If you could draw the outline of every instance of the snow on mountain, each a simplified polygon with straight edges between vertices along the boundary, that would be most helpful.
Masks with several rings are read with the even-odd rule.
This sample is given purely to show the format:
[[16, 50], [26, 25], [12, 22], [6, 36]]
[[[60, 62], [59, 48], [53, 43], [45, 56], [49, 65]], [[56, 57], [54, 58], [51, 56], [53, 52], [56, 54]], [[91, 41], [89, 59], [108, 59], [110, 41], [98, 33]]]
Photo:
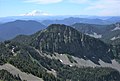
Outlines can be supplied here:
[[110, 31], [120, 30], [120, 24], [116, 24], [116, 27], [112, 30]]
[[19, 16], [48, 16], [51, 15], [47, 13], [42, 11], [34, 10], [33, 11], [28, 13], [22, 14]]
[[95, 38], [101, 38], [103, 36], [101, 35], [100, 35], [94, 32], [93, 34], [87, 34], [87, 33], [85, 34]]
[[116, 37], [111, 38], [111, 40], [115, 40], [119, 38], [120, 38], [120, 36]]

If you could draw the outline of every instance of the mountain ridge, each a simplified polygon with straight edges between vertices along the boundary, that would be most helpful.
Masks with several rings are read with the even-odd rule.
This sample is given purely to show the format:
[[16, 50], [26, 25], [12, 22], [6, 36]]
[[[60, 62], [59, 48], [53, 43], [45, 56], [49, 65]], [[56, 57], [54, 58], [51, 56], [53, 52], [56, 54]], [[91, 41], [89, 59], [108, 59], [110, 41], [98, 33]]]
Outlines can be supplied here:
[[[110, 51], [107, 50], [111, 50], [110, 49], [109, 45], [107, 45], [103, 42], [98, 39], [93, 38], [83, 34], [73, 28], [69, 26], [56, 24], [52, 24], [54, 25], [50, 25], [47, 29], [45, 29], [42, 31], [37, 32], [36, 34], [32, 35], [34, 37], [31, 37], [32, 42], [29, 44], [31, 45], [40, 51], [44, 52], [48, 52], [55, 53], [53, 52], [62, 53], [66, 54], [64, 53], [70, 54], [74, 56], [77, 56], [81, 58], [87, 59], [90, 58], [88, 59], [93, 59], [95, 60], [96, 64], [99, 59], [97, 58], [100, 58], [107, 62], [111, 62], [110, 59], [111, 58], [112, 59], [113, 57], [112, 50]], [[106, 56], [106, 60], [102, 57], [106, 55], [109, 55], [110, 58], [108, 58]], [[109, 54], [107, 54], [107, 51], [108, 51]], [[106, 50], [106, 54], [104, 54], [105, 52]], [[95, 59], [93, 58], [91, 57], [95, 57]], [[18, 40], [16, 41], [19, 41], [19, 37]], [[93, 51], [97, 50], [96, 51], [96, 52]], [[97, 43], [98, 45], [95, 44]], [[99, 51], [101, 50], [102, 52]], [[104, 53], [103, 51], [104, 49]], [[101, 47], [102, 46], [104, 47]]]
[[73, 27], [79, 31], [87, 35], [100, 39], [105, 42], [108, 43], [109, 43], [118, 38], [119, 38], [120, 34], [120, 30], [118, 29], [120, 29], [119, 24], [120, 24], [118, 21], [117, 23], [108, 25], [100, 25], [92, 24], [88, 24], [84, 23], [86, 24], [81, 23], [77, 23], [72, 25], [72, 27]]
[[[116, 62], [112, 47], [98, 39], [85, 35], [81, 33], [75, 29], [69, 26], [57, 24], [52, 24], [54, 25], [50, 25], [48, 28], [39, 31], [34, 34], [30, 35], [20, 35], [15, 38], [11, 40], [5, 41], [0, 43], [0, 65], [4, 65], [8, 63], [12, 64], [13, 66], [26, 73], [35, 75], [36, 76], [43, 79], [45, 81], [63, 81], [70, 80], [75, 81], [79, 80], [84, 81], [111, 81], [119, 81], [120, 79], [120, 72], [119, 74], [120, 68], [119, 70], [120, 64]], [[91, 65], [88, 64], [93, 64]]]
[[4, 40], [8, 40], [18, 35], [22, 34], [26, 34], [27, 35], [32, 34], [38, 31], [39, 30], [43, 29], [46, 27], [40, 23], [36, 21], [30, 20], [27, 21], [23, 20], [17, 20], [15, 21], [2, 24], [0, 24], [0, 31], [1, 29], [0, 33], [0, 37], [4, 39]]

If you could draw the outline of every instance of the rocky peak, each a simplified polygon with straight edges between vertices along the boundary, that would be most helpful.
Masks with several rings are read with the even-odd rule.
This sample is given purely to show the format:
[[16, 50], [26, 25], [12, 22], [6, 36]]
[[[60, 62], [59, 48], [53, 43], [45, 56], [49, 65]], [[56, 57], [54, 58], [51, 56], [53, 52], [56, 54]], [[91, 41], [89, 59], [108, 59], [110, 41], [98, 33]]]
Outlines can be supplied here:
[[[56, 52], [60, 54], [62, 53], [63, 54], [68, 54], [82, 58], [87, 59], [91, 59], [89, 60], [97, 61], [98, 63], [99, 59], [102, 59], [103, 61], [110, 62], [110, 59], [113, 57], [112, 50], [110, 50], [108, 45], [107, 45], [101, 41], [97, 39], [90, 37], [79, 32], [73, 28], [69, 26], [57, 24], [52, 24], [54, 25], [51, 25], [46, 29], [40, 32], [38, 36], [33, 41], [32, 45], [38, 49], [43, 52], [49, 52], [54, 53]], [[111, 51], [108, 51], [109, 50]]]

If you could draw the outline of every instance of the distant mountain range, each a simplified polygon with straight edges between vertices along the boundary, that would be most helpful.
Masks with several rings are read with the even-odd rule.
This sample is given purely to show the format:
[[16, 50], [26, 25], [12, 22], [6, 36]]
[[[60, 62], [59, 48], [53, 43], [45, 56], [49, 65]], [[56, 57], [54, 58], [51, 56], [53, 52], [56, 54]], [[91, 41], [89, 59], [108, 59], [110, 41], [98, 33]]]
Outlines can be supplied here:
[[96, 37], [94, 35], [93, 37], [98, 38], [102, 38], [99, 36], [97, 37], [98, 34], [101, 34], [105, 32], [107, 30], [105, 30], [107, 25], [102, 25], [94, 24], [80, 23], [76, 23], [70, 26], [72, 26], [72, 27], [85, 34], [89, 35], [93, 36], [91, 35], [97, 34]]
[[[65, 80], [72, 81], [79, 81], [77, 80], [84, 81], [119, 81], [120, 79], [120, 63], [118, 63], [120, 60], [120, 56], [119, 58], [120, 53], [118, 49], [118, 47], [115, 47], [109, 44], [107, 44], [100, 40], [89, 36], [82, 33], [72, 27], [65, 25], [57, 24], [53, 24], [44, 29], [39, 31], [34, 34], [30, 35], [20, 35], [15, 38], [11, 40], [5, 41], [0, 43], [0, 69], [5, 66], [8, 67], [9, 68], [3, 68], [5, 70], [0, 70], [0, 74], [4, 73], [8, 74], [7, 76], [10, 76], [12, 79], [20, 81], [27, 80], [33, 76], [34, 74], [33, 81], [37, 81], [38, 79], [42, 81], [67, 81]], [[25, 72], [24, 74], [28, 77], [26, 78], [20, 74], [22, 73]], [[7, 69], [11, 68], [16, 72]], [[17, 78], [16, 78], [11, 75], [15, 74]], [[2, 79], [2, 81], [5, 76], [5, 74]], [[9, 81], [9, 78], [5, 78], [8, 79]], [[15, 70], [18, 69], [17, 71]]]
[[[51, 23], [48, 21], [49, 22], [45, 24], [46, 20], [44, 23], [44, 21], [40, 23], [40, 22], [35, 21], [31, 20], [17, 20], [15, 21], [2, 24], [0, 24], [0, 39], [1, 41], [10, 39], [16, 36], [21, 34], [28, 35], [32, 34], [38, 31], [46, 28], [46, 25], [54, 23], [67, 24], [69, 25], [72, 24], [71, 26], [81, 32], [85, 34], [93, 37], [98, 38], [104, 41], [105, 42], [112, 42], [112, 41], [120, 38], [120, 24], [119, 22], [115, 24], [116, 23], [112, 24], [106, 25], [95, 24], [81, 23], [76, 23], [77, 22], [81, 19], [83, 18], [66, 18], [68, 19], [60, 20], [55, 20], [58, 22], [54, 22], [51, 20], [52, 22]], [[91, 21], [90, 23], [92, 23], [92, 21], [93, 20], [93, 21], [97, 21], [93, 19], [92, 18], [92, 20], [91, 19], [87, 19]], [[73, 22], [74, 20], [75, 22], [75, 24], [73, 24]], [[120, 19], [116, 19], [115, 17], [115, 20], [119, 20]], [[114, 20], [114, 18], [112, 19]], [[84, 22], [84, 19], [83, 20]]]
[[68, 17], [70, 18], [66, 18], [62, 20], [44, 20], [40, 23], [44, 23], [42, 24], [49, 26], [47, 25], [54, 24], [60, 24], [71, 25], [77, 23], [82, 23], [95, 24], [105, 25], [108, 24], [112, 24], [120, 21], [120, 17], [113, 17], [109, 19], [104, 20], [102, 19], [96, 18], [90, 19], [92, 18], [86, 18], [72, 17]]
[[34, 20], [39, 22], [43, 22], [43, 24], [47, 25], [47, 26], [51, 24], [61, 24], [70, 25], [76, 23], [82, 23], [97, 24], [103, 24], [101, 25], [106, 24], [112, 24], [120, 21], [120, 16], [94, 16], [80, 15], [72, 15], [74, 16], [68, 15], [65, 15], [61, 16], [19, 16], [5, 17], [1, 17], [0, 19], [0, 23], [4, 23], [13, 21], [18, 20]]
[[0, 41], [4, 41], [4, 39], [2, 38], [0, 38]]
[[18, 35], [23, 34], [27, 35], [32, 34], [38, 31], [38, 30], [45, 29], [43, 28], [47, 27], [42, 24], [36, 21], [28, 20], [29, 21], [21, 20], [17, 20], [15, 21], [2, 24], [0, 24], [0, 36], [1, 40], [5, 40], [10, 39]]
[[93, 37], [98, 38], [106, 42], [107, 42], [107, 43], [120, 38], [120, 23], [118, 23], [107, 25], [102, 25], [90, 24], [76, 23], [77, 24], [73, 24], [72, 26], [79, 31], [85, 34]]

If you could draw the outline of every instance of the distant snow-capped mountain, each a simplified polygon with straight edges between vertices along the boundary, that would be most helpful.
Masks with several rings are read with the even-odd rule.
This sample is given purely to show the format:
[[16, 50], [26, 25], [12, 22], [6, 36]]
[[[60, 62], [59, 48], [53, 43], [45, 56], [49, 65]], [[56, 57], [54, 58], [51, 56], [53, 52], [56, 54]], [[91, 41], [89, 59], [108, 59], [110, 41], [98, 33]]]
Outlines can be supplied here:
[[24, 14], [19, 15], [21, 16], [47, 16], [51, 15], [47, 13], [42, 11], [34, 10], [31, 12], [26, 13]]

